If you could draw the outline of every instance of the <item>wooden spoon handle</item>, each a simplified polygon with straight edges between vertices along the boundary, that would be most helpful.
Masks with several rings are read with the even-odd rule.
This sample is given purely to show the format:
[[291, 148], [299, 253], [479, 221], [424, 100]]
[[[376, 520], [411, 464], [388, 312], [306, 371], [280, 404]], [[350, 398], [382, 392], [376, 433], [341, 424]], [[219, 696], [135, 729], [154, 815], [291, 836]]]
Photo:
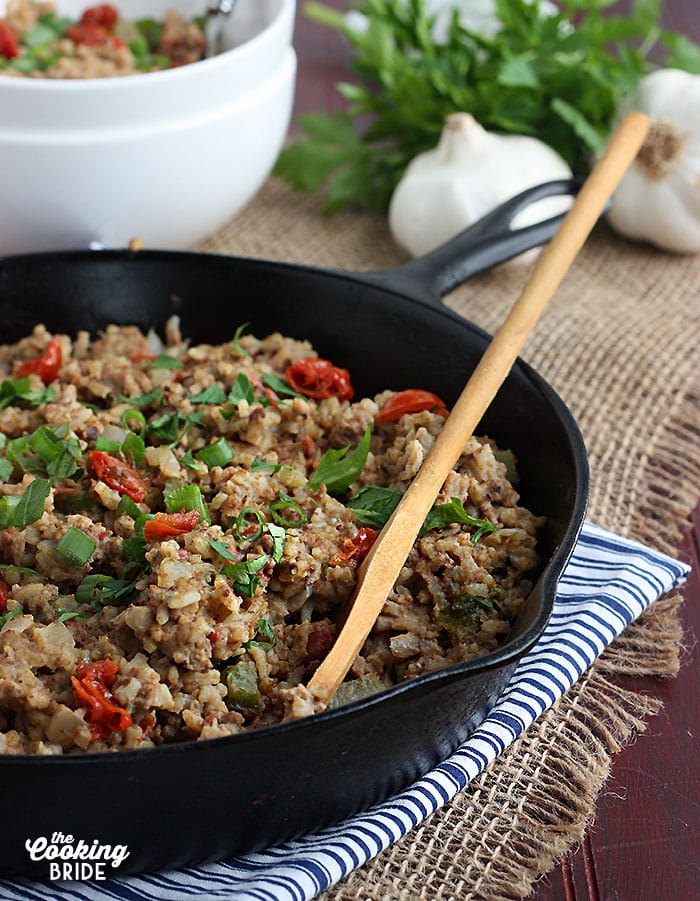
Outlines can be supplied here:
[[353, 604], [336, 642], [309, 682], [308, 688], [321, 704], [326, 704], [343, 680], [376, 620], [412, 547], [421, 526], [447, 476], [461, 455], [467, 442], [511, 368], [526, 340], [602, 212], [609, 198], [639, 150], [648, 130], [648, 118], [640, 113], [630, 113], [614, 133], [605, 153], [590, 174], [556, 235], [540, 256], [529, 282], [490, 344], [462, 392], [428, 456], [380, 535], [361, 568]]

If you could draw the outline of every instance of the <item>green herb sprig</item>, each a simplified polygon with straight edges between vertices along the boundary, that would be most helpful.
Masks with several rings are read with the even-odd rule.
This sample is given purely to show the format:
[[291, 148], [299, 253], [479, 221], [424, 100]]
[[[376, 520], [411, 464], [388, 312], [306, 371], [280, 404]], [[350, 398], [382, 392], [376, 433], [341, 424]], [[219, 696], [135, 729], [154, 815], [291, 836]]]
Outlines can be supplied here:
[[447, 115], [460, 111], [471, 113], [484, 127], [492, 131], [530, 135], [549, 143], [580, 175], [587, 170], [591, 153], [602, 149], [621, 99], [633, 91], [643, 75], [655, 66], [677, 67], [700, 74], [700, 48], [687, 38], [659, 27], [662, 0], [635, 0], [625, 16], [608, 14], [614, 0], [562, 0], [560, 13], [551, 16], [539, 4], [521, 0], [495, 0], [500, 29], [491, 38], [465, 29], [455, 12], [444, 45], [437, 45], [432, 35], [434, 25], [423, 0], [360, 0], [351, 6], [367, 18], [366, 31], [355, 30], [341, 13], [317, 2], [305, 5], [309, 18], [343, 33], [355, 52], [351, 68], [356, 80], [336, 85], [350, 107], [343, 112], [309, 114], [298, 119], [305, 134], [282, 151], [274, 171], [297, 190], [314, 191], [324, 186], [326, 215], [352, 205], [384, 212], [394, 189], [411, 158], [437, 145]]

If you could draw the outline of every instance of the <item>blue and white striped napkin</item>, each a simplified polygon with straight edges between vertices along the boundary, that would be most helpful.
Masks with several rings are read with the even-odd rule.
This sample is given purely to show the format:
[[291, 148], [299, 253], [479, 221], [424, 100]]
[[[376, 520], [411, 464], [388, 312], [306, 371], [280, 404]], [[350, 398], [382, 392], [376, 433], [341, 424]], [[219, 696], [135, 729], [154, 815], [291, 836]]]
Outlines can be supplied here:
[[397, 841], [460, 791], [568, 689], [618, 634], [659, 596], [682, 583], [690, 570], [686, 565], [587, 523], [561, 580], [550, 623], [536, 647], [522, 659], [499, 703], [466, 743], [446, 761], [397, 796], [337, 826], [262, 853], [251, 854], [210, 865], [163, 874], [110, 879], [103, 882], [42, 884], [26, 881], [0, 881], [0, 897], [13, 901], [104, 901], [109, 898], [136, 901], [188, 901], [192, 898], [215, 901], [307, 901]]

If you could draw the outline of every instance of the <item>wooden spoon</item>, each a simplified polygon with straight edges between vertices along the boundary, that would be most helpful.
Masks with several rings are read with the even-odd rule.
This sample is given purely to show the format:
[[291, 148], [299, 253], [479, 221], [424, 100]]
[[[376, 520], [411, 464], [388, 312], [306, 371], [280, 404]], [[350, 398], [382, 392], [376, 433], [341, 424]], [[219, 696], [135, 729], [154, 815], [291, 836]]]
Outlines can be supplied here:
[[468, 440], [508, 374], [522, 347], [602, 212], [607, 202], [641, 146], [649, 126], [648, 118], [640, 113], [631, 113], [623, 121], [614, 134], [604, 155], [591, 172], [554, 238], [541, 255], [528, 283], [465, 386], [433, 447], [360, 568], [358, 582], [349, 614], [333, 647], [316, 671], [307, 687], [315, 710], [323, 709], [345, 677], [371, 630], [406, 560], [424, 520], [445, 480], [462, 453]]

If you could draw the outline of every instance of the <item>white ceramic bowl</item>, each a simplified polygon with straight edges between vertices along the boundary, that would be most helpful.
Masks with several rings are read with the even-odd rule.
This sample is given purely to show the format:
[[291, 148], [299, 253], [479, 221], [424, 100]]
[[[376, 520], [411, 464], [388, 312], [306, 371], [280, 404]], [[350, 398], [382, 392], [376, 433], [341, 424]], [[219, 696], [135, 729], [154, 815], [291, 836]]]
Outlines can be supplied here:
[[[267, 178], [286, 135], [293, 101], [297, 59], [291, 46], [295, 0], [240, 0], [223, 36], [225, 51], [214, 58], [166, 71], [116, 78], [73, 80], [0, 78], [0, 175], [3, 184], [0, 223], [0, 253], [84, 247], [96, 242], [117, 248], [140, 236], [148, 247], [185, 248], [220, 227], [246, 204]], [[115, 0], [123, 18], [160, 17], [169, 7], [189, 16], [203, 13], [207, 0]], [[82, 0], [57, 0], [58, 11], [76, 16], [90, 3]]]

